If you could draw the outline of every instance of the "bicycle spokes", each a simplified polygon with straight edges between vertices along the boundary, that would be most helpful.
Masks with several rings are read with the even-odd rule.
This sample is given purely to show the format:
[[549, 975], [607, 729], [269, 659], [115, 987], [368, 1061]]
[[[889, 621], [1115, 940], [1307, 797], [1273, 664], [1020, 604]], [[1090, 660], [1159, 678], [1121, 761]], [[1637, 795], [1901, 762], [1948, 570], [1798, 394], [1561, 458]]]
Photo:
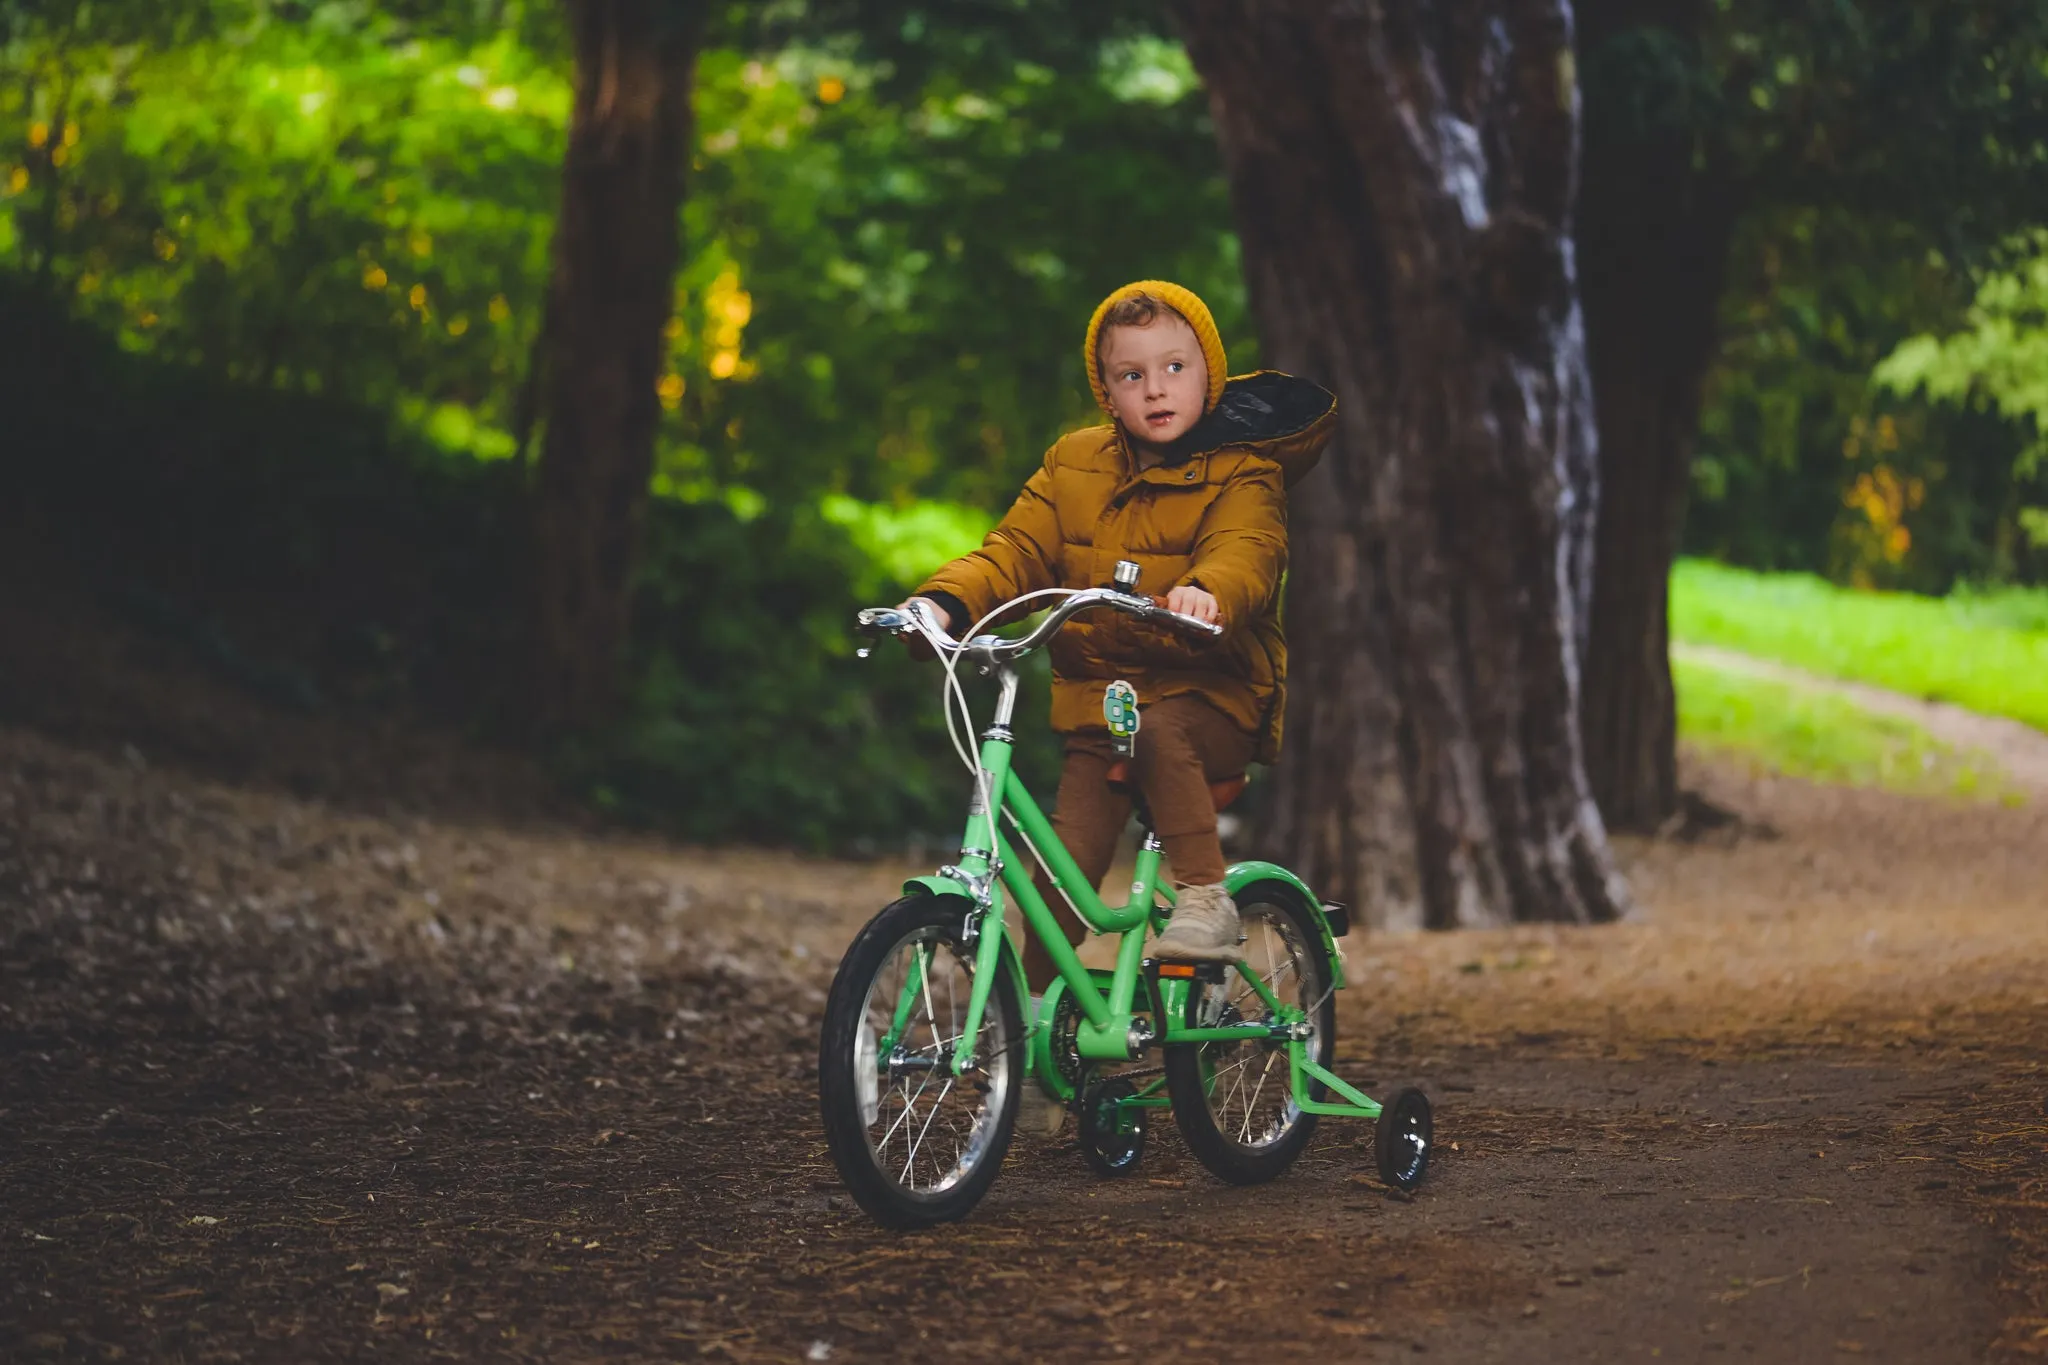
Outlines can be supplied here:
[[873, 1109], [862, 1103], [869, 1148], [879, 1169], [895, 1184], [917, 1194], [947, 1190], [973, 1168], [993, 1135], [994, 1122], [1012, 1080], [1007, 1038], [998, 1011], [986, 1012], [966, 1069], [955, 1075], [952, 1064], [962, 1033], [973, 982], [971, 963], [935, 933], [928, 932], [907, 938], [885, 959], [870, 988], [860, 1027], [878, 1037], [872, 1057], [855, 1059], [872, 1069]]
[[[1240, 1146], [1257, 1150], [1281, 1138], [1299, 1115], [1291, 1093], [1287, 1048], [1262, 1039], [1212, 1045], [1204, 1049], [1203, 1075], [1211, 1112], [1220, 1134]], [[1202, 1010], [1205, 1024], [1213, 1027], [1268, 1021], [1273, 1015], [1271, 1000], [1300, 1011], [1314, 1003], [1302, 997], [1303, 971], [1308, 947], [1291, 921], [1257, 912], [1268, 907], [1253, 906], [1243, 918], [1248, 938], [1243, 969], [1228, 974], [1222, 984], [1208, 987]]]

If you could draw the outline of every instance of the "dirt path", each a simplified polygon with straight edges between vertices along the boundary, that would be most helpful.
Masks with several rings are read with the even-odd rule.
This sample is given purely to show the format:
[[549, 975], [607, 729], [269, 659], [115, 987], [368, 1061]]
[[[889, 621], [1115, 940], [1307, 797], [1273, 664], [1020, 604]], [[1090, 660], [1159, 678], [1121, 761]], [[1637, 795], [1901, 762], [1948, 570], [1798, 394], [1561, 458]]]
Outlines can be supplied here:
[[1710, 796], [1782, 831], [1776, 840], [1623, 846], [1647, 913], [1630, 925], [1352, 941], [1339, 1064], [1371, 1087], [1422, 1082], [1439, 1101], [1439, 1165], [1413, 1200], [1373, 1181], [1368, 1132], [1331, 1123], [1289, 1177], [1259, 1191], [1220, 1187], [1163, 1131], [1137, 1177], [1109, 1183], [1089, 1175], [1065, 1138], [1020, 1144], [993, 1193], [970, 1222], [912, 1238], [879, 1233], [839, 1193], [815, 1126], [812, 1072], [818, 1010], [835, 955], [903, 869], [685, 849], [581, 831], [371, 815], [209, 783], [0, 728], [0, 1359], [1106, 1359], [1172, 1348], [1204, 1359], [1703, 1360], [2017, 1360], [2048, 1350], [2048, 824], [2040, 809], [1961, 807], [1758, 780], [1694, 766]]
[[1993, 757], [2015, 785], [2032, 800], [2048, 799], [2048, 734], [2009, 718], [1984, 715], [1949, 703], [1927, 700], [1861, 683], [1828, 677], [1772, 661], [1713, 646], [1674, 644], [1672, 657], [1730, 672], [1792, 684], [1803, 689], [1837, 695], [1866, 710], [1912, 721], [1938, 740], [1962, 752], [1983, 752]]

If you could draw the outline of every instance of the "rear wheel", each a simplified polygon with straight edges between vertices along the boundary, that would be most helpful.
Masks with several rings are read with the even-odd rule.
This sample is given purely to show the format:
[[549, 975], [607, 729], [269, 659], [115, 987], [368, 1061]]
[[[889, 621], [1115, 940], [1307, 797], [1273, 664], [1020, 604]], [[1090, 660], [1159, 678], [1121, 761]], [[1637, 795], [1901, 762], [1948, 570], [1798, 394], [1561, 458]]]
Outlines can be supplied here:
[[[1241, 1042], [1168, 1046], [1164, 1055], [1175, 1121], [1191, 1151], [1215, 1175], [1234, 1184], [1255, 1184], [1278, 1177], [1299, 1157], [1313, 1133], [1317, 1117], [1300, 1109], [1293, 1097], [1286, 1043], [1253, 1039]], [[1334, 1052], [1335, 1014], [1321, 936], [1306, 910], [1280, 888], [1254, 886], [1239, 894], [1238, 907], [1247, 939], [1245, 965], [1280, 1002], [1306, 1012], [1313, 1033], [1307, 1044], [1310, 1056], [1327, 1068]], [[1270, 1010], [1242, 973], [1229, 968], [1221, 985], [1198, 984], [1190, 989], [1185, 1021], [1189, 1027], [1218, 1027], [1269, 1020]], [[1325, 1088], [1312, 1083], [1310, 1094], [1320, 1100]]]
[[912, 1228], [965, 1217], [991, 1185], [1009, 1145], [1025, 1073], [1021, 1013], [1013, 979], [1002, 972], [995, 981], [967, 1070], [956, 1076], [951, 1068], [974, 982], [974, 953], [961, 939], [963, 901], [917, 894], [887, 906], [855, 937], [828, 995], [819, 1059], [820, 1111], [833, 1161], [852, 1195], [873, 1218], [889, 1227]]
[[1422, 1091], [1409, 1087], [1403, 1090], [1385, 1105], [1376, 1125], [1375, 1144], [1376, 1163], [1381, 1179], [1392, 1188], [1410, 1190], [1420, 1184], [1426, 1172], [1433, 1139], [1433, 1118], [1430, 1103]]
[[1128, 1080], [1113, 1078], [1092, 1083], [1082, 1091], [1079, 1106], [1079, 1137], [1081, 1149], [1088, 1165], [1100, 1175], [1117, 1176], [1133, 1172], [1142, 1160], [1146, 1135], [1146, 1108], [1127, 1102], [1136, 1097], [1136, 1089]]

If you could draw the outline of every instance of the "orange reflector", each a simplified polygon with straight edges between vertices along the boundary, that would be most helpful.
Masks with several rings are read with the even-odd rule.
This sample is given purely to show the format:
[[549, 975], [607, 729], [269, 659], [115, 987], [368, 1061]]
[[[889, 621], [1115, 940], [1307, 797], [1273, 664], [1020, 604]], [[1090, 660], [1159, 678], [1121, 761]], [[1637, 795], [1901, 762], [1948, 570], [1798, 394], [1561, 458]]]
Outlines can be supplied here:
[[1196, 974], [1196, 968], [1191, 964], [1161, 964], [1158, 968], [1158, 975], [1162, 977], [1192, 979]]

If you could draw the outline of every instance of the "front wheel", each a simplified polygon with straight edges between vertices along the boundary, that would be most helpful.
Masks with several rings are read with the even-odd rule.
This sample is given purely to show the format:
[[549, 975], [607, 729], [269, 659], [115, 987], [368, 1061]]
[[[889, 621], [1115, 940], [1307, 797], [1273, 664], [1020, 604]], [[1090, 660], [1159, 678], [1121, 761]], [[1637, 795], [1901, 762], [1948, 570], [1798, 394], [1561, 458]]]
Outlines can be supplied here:
[[[1287, 1043], [1249, 1039], [1243, 1042], [1171, 1045], [1165, 1049], [1165, 1066], [1176, 1123], [1192, 1153], [1215, 1175], [1234, 1184], [1255, 1184], [1276, 1178], [1294, 1162], [1311, 1138], [1317, 1118], [1298, 1107], [1292, 1092]], [[1239, 894], [1238, 908], [1247, 939], [1245, 968], [1281, 1003], [1304, 1012], [1313, 1031], [1307, 1043], [1308, 1055], [1327, 1068], [1334, 1053], [1335, 1013], [1320, 933], [1305, 909], [1284, 889], [1255, 884]], [[1190, 1027], [1224, 1027], [1269, 1020], [1271, 1009], [1238, 968], [1227, 968], [1221, 985], [1197, 985], [1189, 991], [1185, 1023]], [[1310, 1095], [1321, 1099], [1323, 1087], [1314, 1083]]]
[[1023, 1030], [1015, 983], [1006, 972], [997, 974], [967, 1069], [956, 1076], [951, 1068], [974, 984], [974, 953], [963, 941], [961, 901], [919, 894], [886, 906], [857, 936], [842, 962], [827, 1001], [819, 1058], [820, 1108], [833, 1163], [856, 1200], [878, 1222], [900, 1229], [958, 1220], [974, 1207], [996, 1176], [1011, 1139], [1024, 1071]]

